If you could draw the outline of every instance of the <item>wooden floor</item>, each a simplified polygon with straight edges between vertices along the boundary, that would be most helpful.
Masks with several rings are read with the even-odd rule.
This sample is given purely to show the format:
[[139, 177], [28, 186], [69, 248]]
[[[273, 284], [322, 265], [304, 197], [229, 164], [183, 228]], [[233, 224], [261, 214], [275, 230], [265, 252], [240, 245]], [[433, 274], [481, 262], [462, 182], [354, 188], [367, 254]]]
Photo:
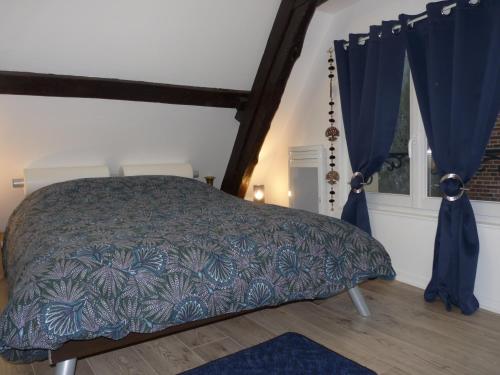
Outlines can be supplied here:
[[[374, 370], [381, 375], [431, 374], [468, 375], [500, 373], [500, 315], [479, 311], [469, 318], [456, 311], [447, 313], [441, 303], [428, 304], [423, 301], [421, 290], [396, 282], [371, 281], [364, 284], [362, 288], [372, 313], [369, 319], [360, 317], [355, 311], [346, 293], [323, 301], [297, 303], [258, 312], [106, 354], [95, 356], [78, 362], [77, 375], [135, 374], [148, 375], [175, 374], [264, 341], [288, 331], [299, 332], [339, 353], [352, 359]], [[33, 375], [52, 374], [54, 370], [46, 362], [29, 365], [11, 365], [0, 359], [0, 375], [27, 374]]]

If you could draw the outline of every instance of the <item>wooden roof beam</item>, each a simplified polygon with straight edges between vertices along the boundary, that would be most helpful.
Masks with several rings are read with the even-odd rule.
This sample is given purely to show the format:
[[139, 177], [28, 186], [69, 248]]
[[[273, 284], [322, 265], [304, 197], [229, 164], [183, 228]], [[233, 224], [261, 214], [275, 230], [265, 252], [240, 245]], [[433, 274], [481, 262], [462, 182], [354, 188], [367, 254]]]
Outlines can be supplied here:
[[299, 58], [307, 30], [317, 6], [324, 2], [323, 0], [282, 0], [262, 57], [245, 110], [238, 112], [237, 117], [240, 122], [240, 126], [222, 184], [221, 189], [226, 192], [244, 198], [254, 168], [258, 161], [258, 156], [275, 114], [278, 108], [288, 80], [295, 62]]
[[184, 105], [218, 107], [242, 109], [248, 99], [249, 91], [175, 85], [137, 81], [79, 76], [47, 74], [24, 72], [0, 71], [0, 94], [45, 96], [54, 97], [69, 97], [107, 99], [131, 101], [163, 103]]

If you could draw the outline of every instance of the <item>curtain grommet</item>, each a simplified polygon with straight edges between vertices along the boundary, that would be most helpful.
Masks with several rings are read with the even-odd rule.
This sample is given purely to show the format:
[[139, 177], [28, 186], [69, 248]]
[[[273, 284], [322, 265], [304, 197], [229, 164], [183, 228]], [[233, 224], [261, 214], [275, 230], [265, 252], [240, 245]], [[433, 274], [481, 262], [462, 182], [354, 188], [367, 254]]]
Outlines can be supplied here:
[[441, 11], [441, 13], [443, 16], [447, 16], [451, 14], [451, 8], [447, 7], [443, 7]]
[[[351, 191], [356, 194], [359, 194], [364, 191], [364, 185], [366, 185], [364, 176], [361, 172], [357, 171], [358, 172], [354, 172], [349, 183], [349, 184], [351, 187]], [[358, 178], [359, 176], [362, 180], [361, 184], [360, 182], [361, 187], [357, 188], [352, 187], [354, 178], [355, 179]]]
[[401, 33], [401, 29], [402, 29], [401, 25], [398, 25], [394, 26], [391, 30], [392, 34], [395, 35], [399, 35]]
[[462, 179], [458, 174], [453, 173], [450, 173], [443, 175], [440, 180], [440, 184], [441, 184], [447, 180], [454, 180], [458, 182], [460, 186], [459, 189], [459, 193], [453, 196], [450, 196], [443, 192], [443, 198], [450, 202], [453, 202], [459, 200], [464, 195], [465, 191], [470, 190], [465, 188], [465, 185]]

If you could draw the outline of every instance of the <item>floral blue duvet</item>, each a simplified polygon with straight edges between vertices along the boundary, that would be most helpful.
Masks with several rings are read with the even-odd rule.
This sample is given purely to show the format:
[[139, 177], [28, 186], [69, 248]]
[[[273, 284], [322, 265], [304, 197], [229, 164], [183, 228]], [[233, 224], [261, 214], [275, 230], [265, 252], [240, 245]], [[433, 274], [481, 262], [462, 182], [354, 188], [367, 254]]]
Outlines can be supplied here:
[[312, 213], [269, 205], [259, 205], [236, 198], [195, 180], [168, 176], [141, 176], [77, 180], [56, 184], [40, 189], [26, 198], [11, 216], [6, 233], [3, 255], [9, 286], [9, 301], [0, 317], [0, 352], [10, 360], [27, 362], [46, 358], [48, 351], [56, 349], [69, 340], [91, 339], [101, 336], [119, 340], [131, 332], [154, 332], [179, 324], [228, 313], [276, 305], [296, 300], [328, 297], [371, 277], [394, 278], [389, 255], [380, 244], [366, 233], [343, 221]]

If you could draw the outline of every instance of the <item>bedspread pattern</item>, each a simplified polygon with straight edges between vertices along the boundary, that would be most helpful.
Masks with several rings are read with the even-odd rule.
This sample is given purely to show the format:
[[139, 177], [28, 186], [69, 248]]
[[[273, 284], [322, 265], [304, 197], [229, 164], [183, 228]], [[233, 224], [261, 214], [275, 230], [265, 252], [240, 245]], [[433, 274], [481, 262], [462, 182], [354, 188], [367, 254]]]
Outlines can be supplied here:
[[388, 254], [381, 245], [367, 234], [345, 222], [316, 214], [269, 205], [259, 205], [233, 197], [198, 181], [177, 177], [144, 176], [76, 180], [46, 187], [27, 197], [10, 218], [4, 246], [4, 259], [10, 290], [9, 302], [0, 318], [0, 350], [7, 359], [18, 361], [30, 361], [47, 358], [47, 349], [55, 349], [70, 339], [89, 339], [101, 336], [118, 339], [132, 332], [154, 332], [173, 325], [226, 313], [275, 305], [296, 300], [328, 297], [371, 277], [393, 278], [394, 274]]

